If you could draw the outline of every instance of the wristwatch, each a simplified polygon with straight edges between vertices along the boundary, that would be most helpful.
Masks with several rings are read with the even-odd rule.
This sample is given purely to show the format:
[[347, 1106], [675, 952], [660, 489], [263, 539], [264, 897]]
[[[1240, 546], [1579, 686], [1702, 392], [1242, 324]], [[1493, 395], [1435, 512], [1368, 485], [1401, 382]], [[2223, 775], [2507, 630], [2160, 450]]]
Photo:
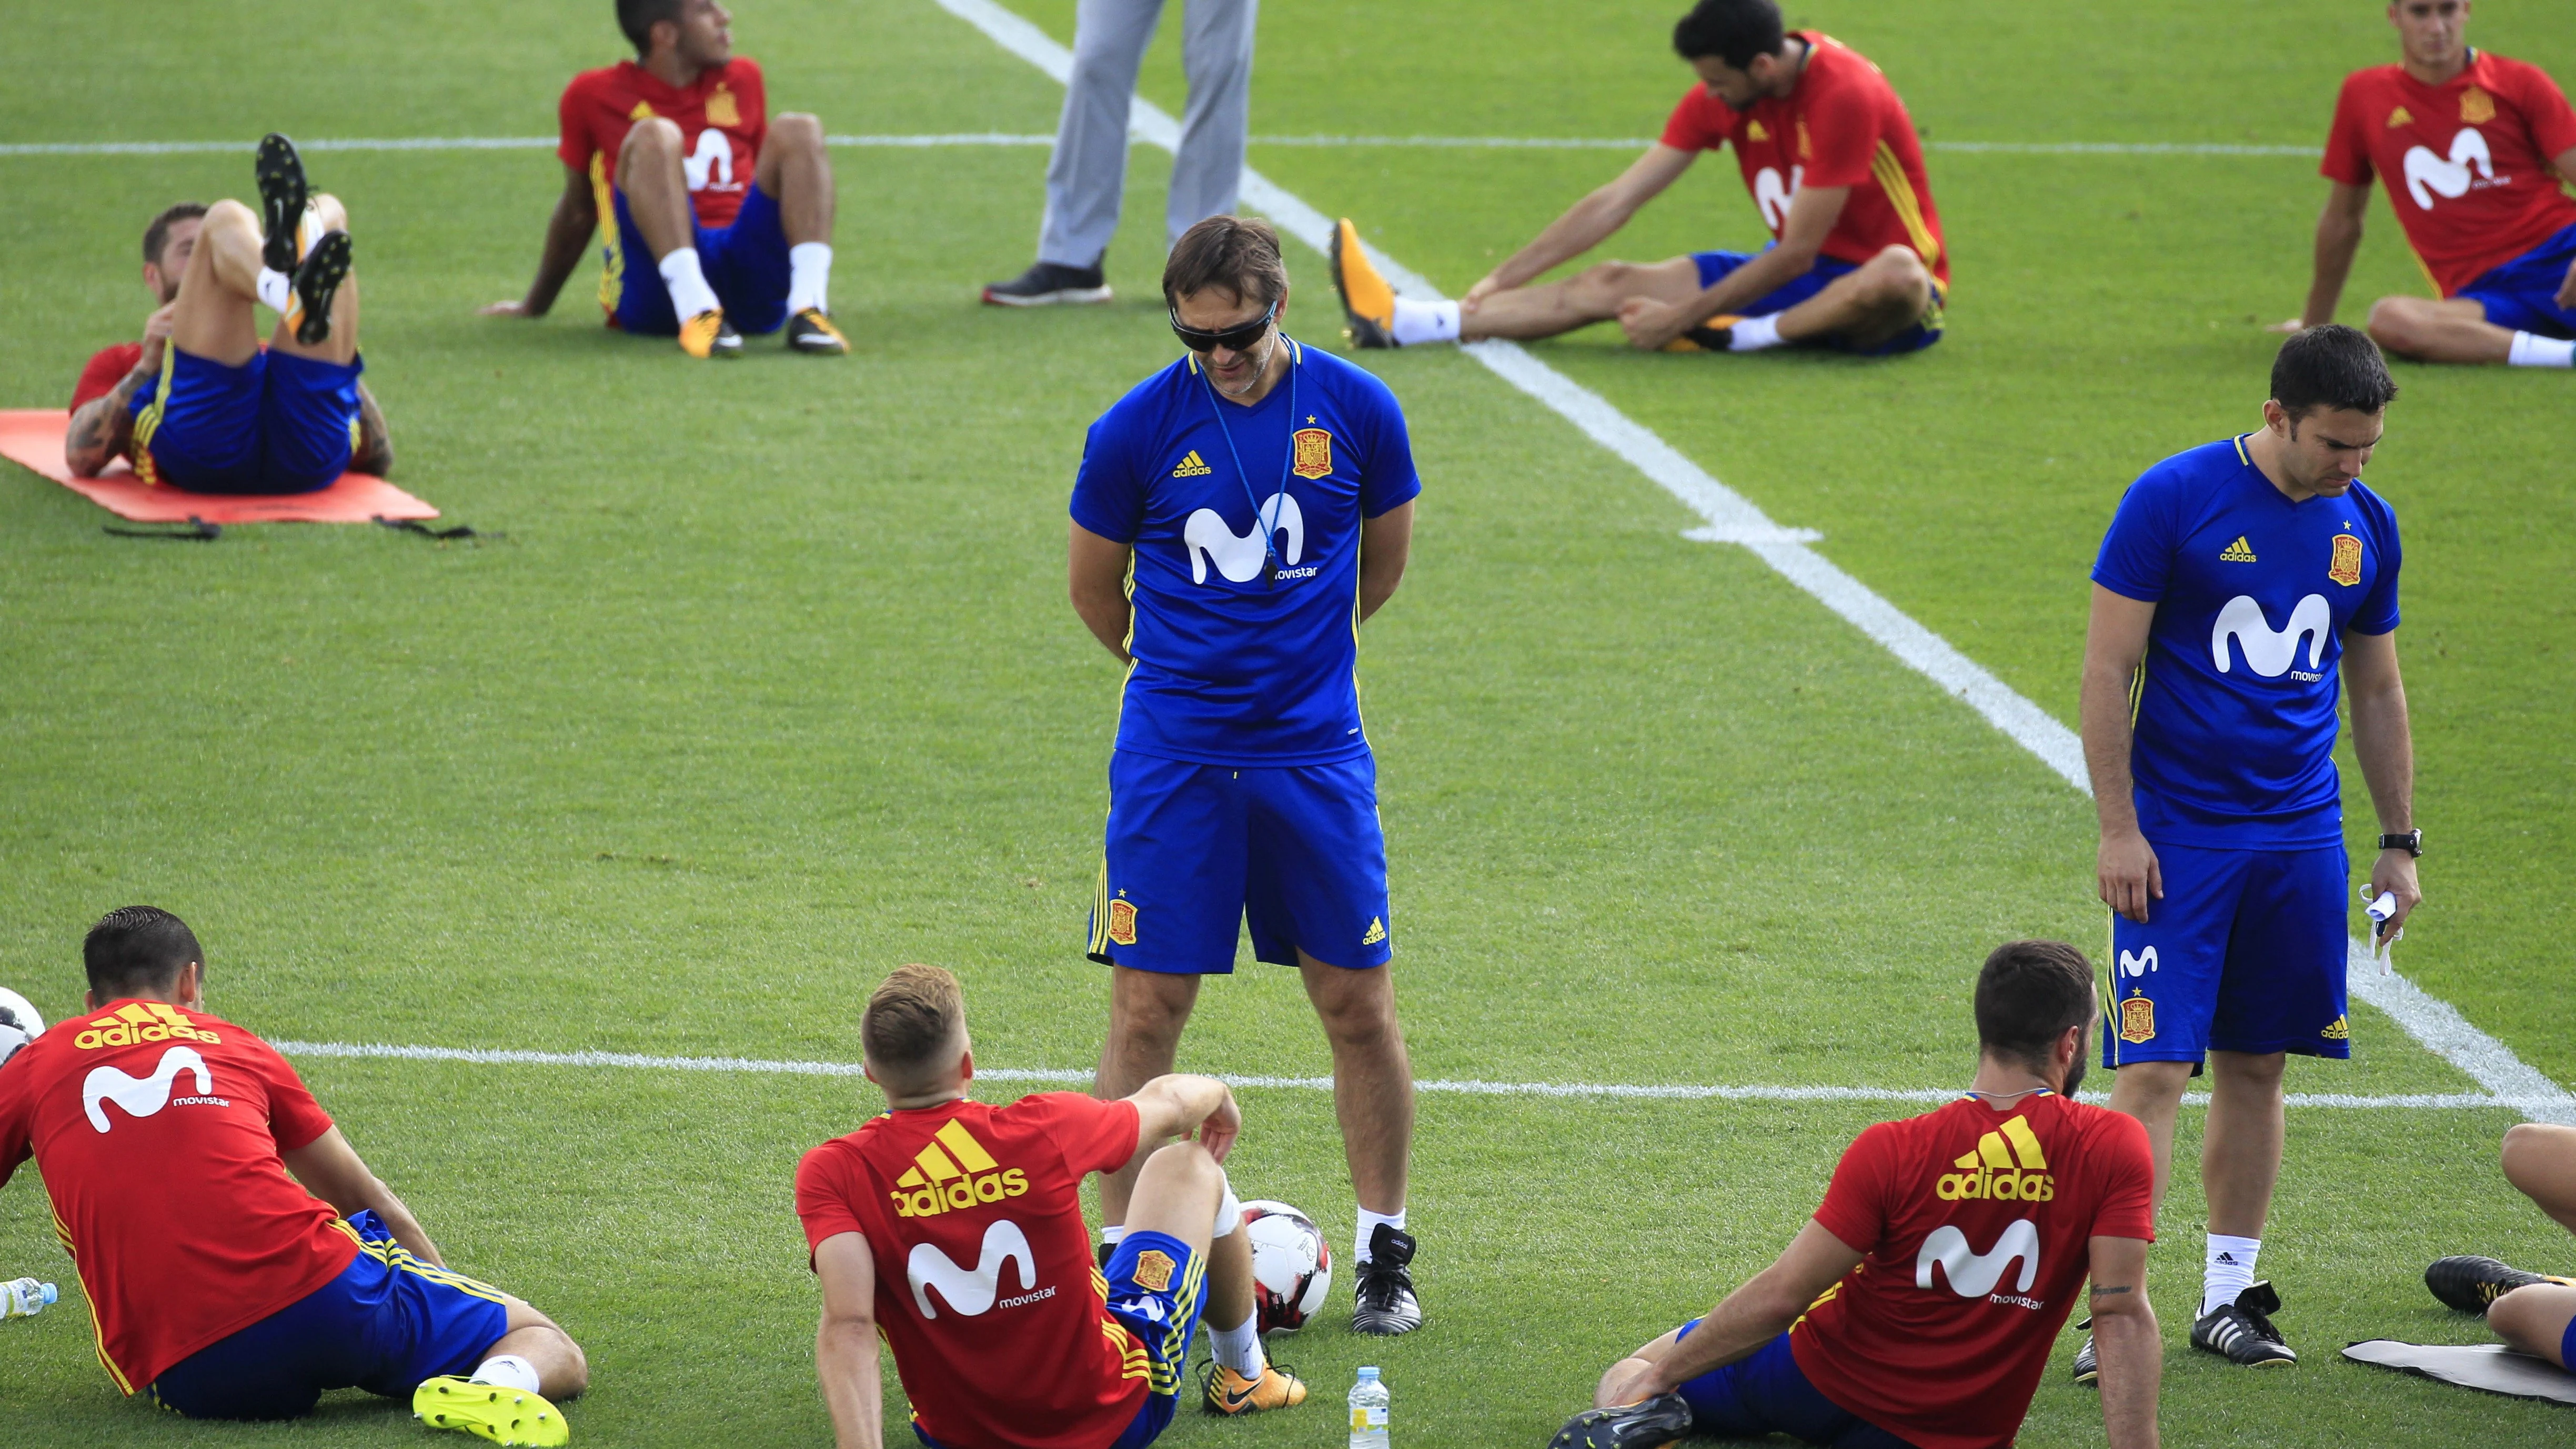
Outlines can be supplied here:
[[2382, 834], [2379, 838], [2379, 848], [2384, 851], [2402, 849], [2412, 857], [2419, 857], [2423, 854], [2422, 831], [2418, 828], [2402, 834]]

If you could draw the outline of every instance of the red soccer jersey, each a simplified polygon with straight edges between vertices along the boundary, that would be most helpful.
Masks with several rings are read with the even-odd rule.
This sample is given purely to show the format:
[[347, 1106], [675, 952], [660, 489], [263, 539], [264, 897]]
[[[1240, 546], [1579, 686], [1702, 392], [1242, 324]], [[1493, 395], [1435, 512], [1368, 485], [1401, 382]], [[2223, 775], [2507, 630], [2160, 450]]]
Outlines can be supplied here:
[[139, 341], [112, 345], [99, 351], [85, 366], [79, 378], [69, 408], [73, 411], [108, 393], [140, 363], [143, 349]]
[[1871, 1126], [1846, 1150], [1815, 1219], [1839, 1240], [1866, 1253], [1863, 1263], [1810, 1307], [1791, 1331], [1791, 1350], [1802, 1371], [1826, 1399], [1923, 1449], [2005, 1449], [2016, 1437], [2059, 1331], [2089, 1273], [2089, 1241], [2094, 1235], [2152, 1240], [2151, 1159], [2144, 1127], [2133, 1117], [2049, 1095], [2032, 1097], [2008, 1114], [1967, 1098], [1924, 1116]]
[[755, 176], [756, 163], [766, 132], [764, 81], [758, 63], [742, 57], [702, 71], [688, 88], [674, 89], [631, 60], [576, 75], [561, 97], [559, 155], [567, 166], [587, 172], [593, 182], [603, 226], [615, 229], [611, 198], [619, 149], [634, 121], [657, 115], [673, 121], [681, 130], [685, 177], [698, 223], [714, 230], [732, 222]]
[[1734, 145], [1746, 184], [1775, 239], [1783, 232], [1790, 199], [1801, 186], [1851, 187], [1850, 197], [1822, 245], [1821, 255], [1858, 266], [1892, 243], [1910, 246], [1947, 289], [1950, 267], [1918, 137], [1901, 99], [1873, 62], [1819, 32], [1797, 33], [1811, 48], [1804, 70], [1787, 98], [1762, 98], [1740, 112], [1695, 84], [1672, 113], [1660, 141], [1666, 146], [1695, 151]]
[[811, 1249], [836, 1233], [861, 1232], [870, 1246], [876, 1274], [875, 1313], [920, 1427], [949, 1449], [1103, 1449], [1122, 1436], [1147, 1396], [1149, 1371], [1143, 1347], [1106, 1310], [1107, 1288], [1093, 1258], [1077, 1190], [1085, 1174], [1117, 1170], [1138, 1150], [1139, 1118], [1132, 1104], [1047, 1092], [999, 1108], [962, 1100], [934, 1108], [887, 1113], [805, 1155], [796, 1178], [796, 1206]]
[[2468, 67], [2441, 87], [2425, 86], [2395, 64], [2356, 71], [2342, 85], [2321, 171], [2330, 180], [2356, 186], [2385, 177], [2393, 209], [2419, 259], [2443, 296], [2453, 296], [2493, 268], [2524, 254], [2576, 221], [2576, 202], [2563, 193], [2550, 161], [2576, 147], [2576, 116], [2558, 87], [2536, 66], [2473, 50]]
[[125, 1000], [50, 1028], [0, 1067], [0, 1183], [32, 1154], [52, 1202], [57, 1233], [72, 1256], [91, 1306], [100, 1359], [129, 1395], [179, 1360], [315, 1292], [343, 1271], [359, 1251], [355, 1234], [287, 1174], [280, 1152], [309, 1145], [333, 1125], [287, 1062], [271, 1047], [232, 1023], [156, 1002]]

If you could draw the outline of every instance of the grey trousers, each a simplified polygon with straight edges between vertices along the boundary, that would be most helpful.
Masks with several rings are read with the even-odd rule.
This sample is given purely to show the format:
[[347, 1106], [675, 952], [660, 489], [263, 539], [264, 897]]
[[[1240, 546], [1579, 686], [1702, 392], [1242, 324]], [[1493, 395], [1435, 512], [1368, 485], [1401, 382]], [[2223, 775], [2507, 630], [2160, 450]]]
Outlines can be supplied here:
[[[1066, 266], [1087, 267], [1100, 260], [1118, 224], [1127, 158], [1129, 108], [1142, 58], [1164, 7], [1164, 0], [1079, 0], [1071, 79], [1047, 176], [1047, 202], [1037, 259]], [[1257, 0], [1184, 0], [1183, 60], [1189, 93], [1169, 190], [1166, 246], [1199, 220], [1235, 210], [1245, 159]]]

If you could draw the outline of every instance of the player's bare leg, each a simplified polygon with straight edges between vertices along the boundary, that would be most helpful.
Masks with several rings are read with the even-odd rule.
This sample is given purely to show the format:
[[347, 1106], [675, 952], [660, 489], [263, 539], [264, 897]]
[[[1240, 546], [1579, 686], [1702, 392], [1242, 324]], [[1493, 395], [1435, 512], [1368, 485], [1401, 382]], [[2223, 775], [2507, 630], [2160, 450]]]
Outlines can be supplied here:
[[809, 113], [788, 113], [775, 118], [756, 163], [756, 181], [762, 191], [779, 201], [783, 228], [790, 246], [791, 283], [788, 304], [787, 344], [796, 351], [816, 355], [846, 354], [849, 344], [831, 320], [826, 290], [831, 259], [830, 245], [836, 210], [836, 186], [820, 121]]
[[2563, 1348], [2570, 1323], [2576, 1321], [2576, 1288], [2550, 1283], [2519, 1287], [2498, 1297], [2486, 1312], [2487, 1325], [2509, 1346], [2567, 1369]]
[[[1103, 1100], [1121, 1099], [1174, 1068], [1179, 1040], [1193, 1010], [1201, 978], [1196, 975], [1159, 973], [1112, 965], [1110, 1019], [1095, 1080], [1095, 1096]], [[1128, 1223], [1130, 1204], [1150, 1147], [1117, 1173], [1104, 1175], [1101, 1182], [1103, 1223], [1114, 1226]]]
[[561, 1401], [576, 1397], [587, 1389], [589, 1373], [585, 1354], [569, 1335], [544, 1314], [523, 1301], [511, 1297], [507, 1303], [507, 1331], [486, 1350], [484, 1358], [514, 1354], [533, 1365], [539, 1376], [538, 1392], [550, 1400]]
[[652, 117], [635, 122], [620, 147], [615, 184], [669, 291], [679, 323], [679, 346], [692, 357], [738, 358], [742, 349], [741, 338], [723, 316], [721, 305], [706, 280], [695, 246], [694, 210], [687, 191], [681, 130], [668, 118]]
[[1202, 1317], [1209, 1330], [1214, 1358], [1202, 1392], [1211, 1410], [1235, 1415], [1291, 1406], [1305, 1401], [1306, 1387], [1291, 1375], [1269, 1365], [1259, 1339], [1248, 1233], [1241, 1230], [1239, 1207], [1223, 1236], [1214, 1232], [1229, 1200], [1225, 1174], [1206, 1149], [1194, 1141], [1166, 1145], [1145, 1156], [1129, 1203], [1127, 1227], [1132, 1232], [1157, 1232], [1179, 1240], [1204, 1257], [1208, 1296]]
[[1639, 1375], [1651, 1369], [1669, 1355], [1679, 1340], [1681, 1331], [1677, 1328], [1665, 1333], [1611, 1366], [1605, 1371], [1596, 1388], [1594, 1408], [1609, 1408], [1636, 1401], [1639, 1396], [1631, 1387]]
[[258, 282], [263, 266], [263, 234], [258, 216], [242, 203], [229, 199], [213, 203], [205, 216], [173, 309], [170, 344], [185, 352], [229, 367], [242, 366], [257, 354], [260, 340], [254, 308], [258, 298]]
[[1610, 262], [1598, 264], [1563, 280], [1492, 293], [1472, 310], [1461, 310], [1460, 341], [1500, 338], [1528, 340], [1552, 337], [1616, 317], [1622, 304], [1639, 297], [1680, 306], [1701, 293], [1697, 263], [1688, 256], [1655, 263]]
[[2504, 364], [2510, 359], [2514, 332], [2486, 321], [2482, 304], [2470, 299], [2437, 300], [2403, 296], [2382, 298], [2373, 304], [2366, 323], [2367, 334], [2387, 352], [2427, 363]]
[[2108, 1106], [2138, 1119], [2147, 1129], [2153, 1161], [2151, 1207], [2158, 1214], [2171, 1176], [2173, 1140], [2178, 1109], [2190, 1077], [2191, 1063], [2151, 1061], [2127, 1064], [2115, 1070]]
[[2564, 1227], [2576, 1233], [2576, 1127], [2525, 1122], [2509, 1129], [2503, 1137], [2501, 1164], [2508, 1181]]
[[1298, 961], [1305, 988], [1326, 1032], [1333, 1056], [1335, 1106], [1355, 1195], [1362, 1208], [1391, 1217], [1402, 1212], [1405, 1204], [1415, 1101], [1408, 1056], [1396, 1012], [1390, 966], [1357, 971], [1325, 964], [1299, 950]]
[[1784, 343], [1836, 336], [1854, 348], [1864, 349], [1885, 343], [1918, 323], [1929, 306], [1934, 282], [1930, 271], [1910, 247], [1892, 244], [1854, 271], [1836, 279], [1813, 297], [1778, 314], [1777, 329]]
[[[282, 316], [269, 341], [272, 349], [345, 366], [358, 352], [359, 295], [353, 266], [335, 291], [329, 311], [330, 334], [318, 343], [302, 343], [289, 319]], [[313, 195], [310, 204], [311, 220], [305, 227], [306, 234], [316, 237], [335, 231], [348, 231], [348, 217], [342, 202], [326, 192]]]
[[2202, 1172], [2210, 1233], [2249, 1238], [2260, 1238], [2280, 1171], [2285, 1137], [2285, 1112], [2282, 1086], [2285, 1055], [2212, 1051], [2207, 1059], [2212, 1091], [2202, 1149]]

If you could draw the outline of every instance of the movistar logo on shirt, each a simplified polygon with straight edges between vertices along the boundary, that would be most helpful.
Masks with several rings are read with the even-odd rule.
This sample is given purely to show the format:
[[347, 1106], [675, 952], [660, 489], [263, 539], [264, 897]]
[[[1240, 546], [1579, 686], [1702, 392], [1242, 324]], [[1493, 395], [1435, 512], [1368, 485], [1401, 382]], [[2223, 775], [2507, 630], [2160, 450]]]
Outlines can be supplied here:
[[2245, 535], [2240, 535], [2220, 555], [2221, 561], [2229, 562], [2256, 563], [2258, 559]]
[[[1275, 546], [1283, 565], [1295, 566], [1302, 558], [1306, 530], [1302, 512], [1294, 496], [1280, 491], [1261, 504], [1256, 518], [1244, 535], [1236, 536], [1222, 515], [1212, 508], [1200, 508], [1191, 514], [1183, 529], [1184, 547], [1188, 554], [1194, 583], [1205, 584], [1210, 562], [1226, 580], [1237, 583], [1249, 582], [1261, 572], [1274, 540], [1265, 537], [1265, 522], [1271, 535], [1285, 535]], [[1286, 576], [1311, 576], [1312, 569]]]
[[[1052, 1288], [1034, 1292], [1037, 1273], [1035, 1255], [1023, 1229], [1008, 1219], [992, 1222], [982, 1239], [977, 1265], [971, 1269], [960, 1266], [928, 1242], [915, 1245], [907, 1258], [907, 1278], [922, 1316], [933, 1319], [939, 1316], [929, 1292], [935, 1287], [953, 1310], [965, 1316], [980, 1316], [998, 1306], [1011, 1307], [1054, 1296]], [[1016, 1267], [1021, 1293], [1014, 1298], [1001, 1298], [1001, 1271], [1006, 1264]]]
[[1193, 448], [1173, 469], [1170, 476], [1174, 478], [1183, 478], [1209, 475], [1214, 471]]
[[[2288, 672], [2301, 682], [2319, 682], [2323, 647], [2332, 628], [2332, 611], [2323, 595], [2311, 593], [2297, 603], [2283, 629], [2273, 631], [2260, 604], [2249, 595], [2238, 595], [2221, 608], [2214, 621], [2211, 645], [2214, 665], [2221, 674], [2232, 672], [2231, 639], [2251, 670], [2266, 678], [2277, 678]], [[2307, 671], [2292, 671], [2302, 637], [2307, 641]]]
[[1002, 1168], [960, 1121], [952, 1120], [941, 1127], [914, 1158], [914, 1165], [896, 1180], [896, 1188], [888, 1194], [901, 1218], [923, 1217], [998, 1202], [1030, 1191], [1024, 1171]]
[[1987, 1252], [1977, 1252], [1961, 1229], [1947, 1224], [1929, 1234], [1917, 1255], [1917, 1288], [1932, 1289], [1937, 1265], [1950, 1290], [1962, 1298], [1993, 1297], [1997, 1301], [2036, 1309], [2042, 1304], [2024, 1297], [1993, 1293], [2016, 1263], [2019, 1267], [2013, 1295], [2027, 1294], [2039, 1274], [2041, 1251], [2038, 1231], [2032, 1219], [2024, 1218], [2011, 1223]]
[[2454, 135], [2447, 158], [2422, 145], [2410, 147], [2403, 157], [2406, 191], [2420, 209], [2432, 210], [2435, 196], [2453, 200], [2467, 194], [2476, 182], [2498, 183], [2491, 151], [2483, 135], [2473, 127], [2465, 127]]
[[1941, 1176], [1936, 1182], [1935, 1195], [1943, 1201], [1978, 1200], [2016, 1200], [2039, 1203], [2053, 1200], [2054, 1190], [2043, 1149], [2025, 1119], [2017, 1116], [1981, 1136], [1976, 1148], [1956, 1159], [1953, 1166], [1962, 1170]]

